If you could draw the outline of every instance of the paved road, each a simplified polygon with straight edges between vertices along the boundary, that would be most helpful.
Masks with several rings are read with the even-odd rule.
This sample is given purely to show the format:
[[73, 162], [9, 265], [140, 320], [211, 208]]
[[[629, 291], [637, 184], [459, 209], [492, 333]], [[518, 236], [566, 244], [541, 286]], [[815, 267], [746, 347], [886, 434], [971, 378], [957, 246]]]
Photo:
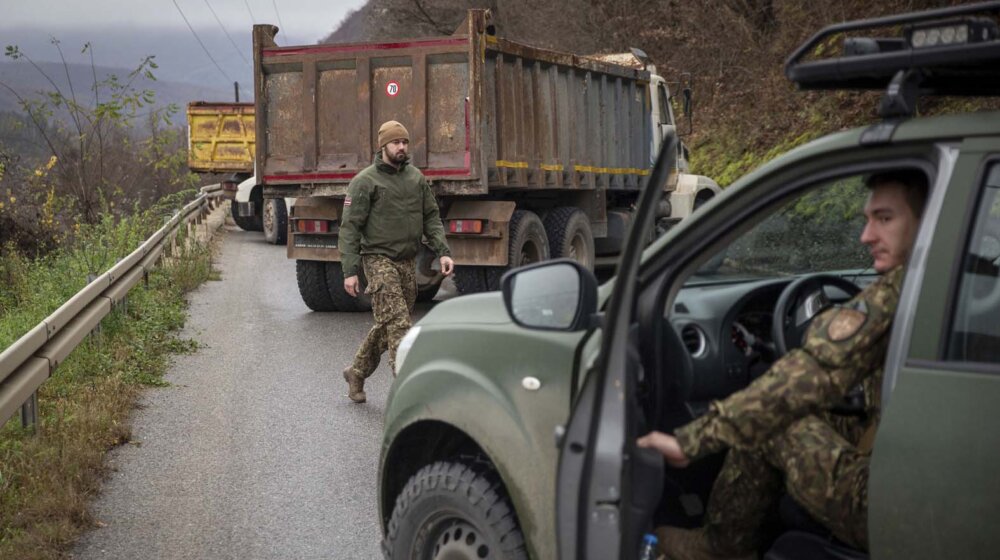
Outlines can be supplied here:
[[219, 264], [222, 280], [208, 283], [191, 295], [190, 318], [183, 334], [206, 345], [194, 355], [177, 357], [166, 379], [171, 387], [148, 390], [134, 418], [133, 444], [112, 452], [113, 473], [92, 511], [103, 526], [83, 535], [72, 556], [81, 559], [357, 559], [380, 558], [375, 483], [383, 413], [391, 376], [384, 362], [366, 387], [369, 402], [360, 406], [349, 402], [341, 373], [371, 323], [370, 314], [313, 313], [302, 303], [296, 288], [294, 262], [285, 258], [285, 248], [266, 245], [261, 235], [226, 226]]

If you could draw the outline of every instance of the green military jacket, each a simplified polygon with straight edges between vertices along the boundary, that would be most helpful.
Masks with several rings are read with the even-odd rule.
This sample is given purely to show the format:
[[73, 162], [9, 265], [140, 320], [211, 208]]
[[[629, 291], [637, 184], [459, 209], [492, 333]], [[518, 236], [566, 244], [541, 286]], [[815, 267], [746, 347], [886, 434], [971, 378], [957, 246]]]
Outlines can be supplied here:
[[883, 371], [892, 321], [897, 307], [904, 270], [902, 265], [886, 273], [846, 304], [826, 310], [814, 319], [807, 332], [802, 347], [791, 351], [773, 364], [767, 372], [744, 389], [721, 401], [714, 401], [705, 415], [678, 429], [674, 434], [685, 455], [692, 460], [730, 447], [754, 448], [780, 433], [796, 420], [812, 414], [821, 415], [833, 407], [859, 383], [864, 390], [867, 419], [864, 426], [857, 426], [848, 437], [855, 446], [867, 427], [877, 425], [879, 419]]
[[439, 256], [450, 255], [436, 200], [428, 182], [420, 171], [407, 163], [402, 163], [398, 169], [384, 162], [379, 153], [374, 163], [360, 172], [351, 180], [345, 200], [339, 235], [339, 242], [344, 278], [357, 275], [360, 265], [360, 255], [373, 254], [383, 255], [395, 260], [411, 258], [417, 255], [423, 235], [427, 237], [430, 247]]

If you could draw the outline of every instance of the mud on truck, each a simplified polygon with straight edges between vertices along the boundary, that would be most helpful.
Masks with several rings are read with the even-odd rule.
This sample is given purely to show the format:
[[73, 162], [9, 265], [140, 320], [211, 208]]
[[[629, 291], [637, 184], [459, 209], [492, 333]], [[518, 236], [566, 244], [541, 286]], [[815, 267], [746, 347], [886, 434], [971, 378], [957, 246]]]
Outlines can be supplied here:
[[[599, 57], [569, 54], [516, 43], [496, 36], [489, 10], [472, 10], [453, 35], [409, 40], [300, 46], [277, 46], [274, 25], [255, 25], [253, 34], [256, 125], [256, 163], [265, 198], [296, 197], [291, 213], [287, 256], [296, 260], [299, 290], [305, 303], [315, 311], [360, 311], [371, 305], [364, 297], [353, 298], [345, 293], [337, 241], [344, 196], [351, 178], [374, 160], [378, 124], [399, 119], [411, 132], [412, 163], [423, 171], [437, 196], [456, 268], [455, 284], [463, 294], [497, 289], [503, 272], [518, 266], [557, 257], [570, 257], [589, 268], [615, 262], [632, 220], [640, 185], [649, 173], [663, 136], [676, 128], [667, 84], [641, 52]], [[691, 213], [696, 206], [720, 192], [715, 181], [689, 173], [682, 145], [656, 215], [661, 231]], [[416, 259], [420, 300], [432, 299], [443, 277], [434, 269], [434, 254], [428, 248]]]

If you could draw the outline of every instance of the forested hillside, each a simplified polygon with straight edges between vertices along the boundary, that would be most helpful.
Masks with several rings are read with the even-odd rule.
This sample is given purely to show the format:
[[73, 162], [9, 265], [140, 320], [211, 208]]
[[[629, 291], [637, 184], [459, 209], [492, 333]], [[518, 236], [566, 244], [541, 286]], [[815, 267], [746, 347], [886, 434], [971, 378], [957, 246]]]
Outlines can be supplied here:
[[[856, 93], [800, 93], [783, 77], [784, 60], [795, 48], [823, 26], [844, 21], [961, 3], [942, 0], [909, 0], [805, 2], [798, 0], [573, 0], [547, 1], [511, 0], [372, 0], [352, 15], [325, 41], [334, 42], [450, 34], [471, 6], [493, 9], [499, 35], [518, 41], [575, 53], [619, 52], [635, 46], [644, 50], [668, 80], [689, 80], [695, 95], [693, 133], [684, 140], [691, 146], [695, 170], [727, 184], [773, 155], [821, 134], [874, 120], [877, 95]], [[981, 101], [953, 101], [921, 105], [922, 112], [948, 111], [970, 106], [977, 109], [986, 105]]]

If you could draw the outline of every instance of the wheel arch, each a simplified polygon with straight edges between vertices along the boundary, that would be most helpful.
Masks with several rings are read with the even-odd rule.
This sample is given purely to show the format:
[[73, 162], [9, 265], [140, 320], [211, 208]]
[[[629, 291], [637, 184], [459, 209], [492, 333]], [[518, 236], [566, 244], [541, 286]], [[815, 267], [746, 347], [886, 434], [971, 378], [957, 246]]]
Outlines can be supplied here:
[[[496, 464], [484, 449], [469, 435], [458, 428], [446, 422], [437, 420], [420, 420], [404, 428], [392, 439], [392, 444], [384, 454], [382, 465], [393, 465], [398, 468], [381, 470], [379, 490], [380, 521], [384, 531], [390, 519], [396, 498], [405, 486], [408, 480], [424, 466], [440, 460], [446, 460], [463, 455], [477, 455], [485, 457], [496, 468]], [[497, 471], [502, 481], [504, 476]]]

